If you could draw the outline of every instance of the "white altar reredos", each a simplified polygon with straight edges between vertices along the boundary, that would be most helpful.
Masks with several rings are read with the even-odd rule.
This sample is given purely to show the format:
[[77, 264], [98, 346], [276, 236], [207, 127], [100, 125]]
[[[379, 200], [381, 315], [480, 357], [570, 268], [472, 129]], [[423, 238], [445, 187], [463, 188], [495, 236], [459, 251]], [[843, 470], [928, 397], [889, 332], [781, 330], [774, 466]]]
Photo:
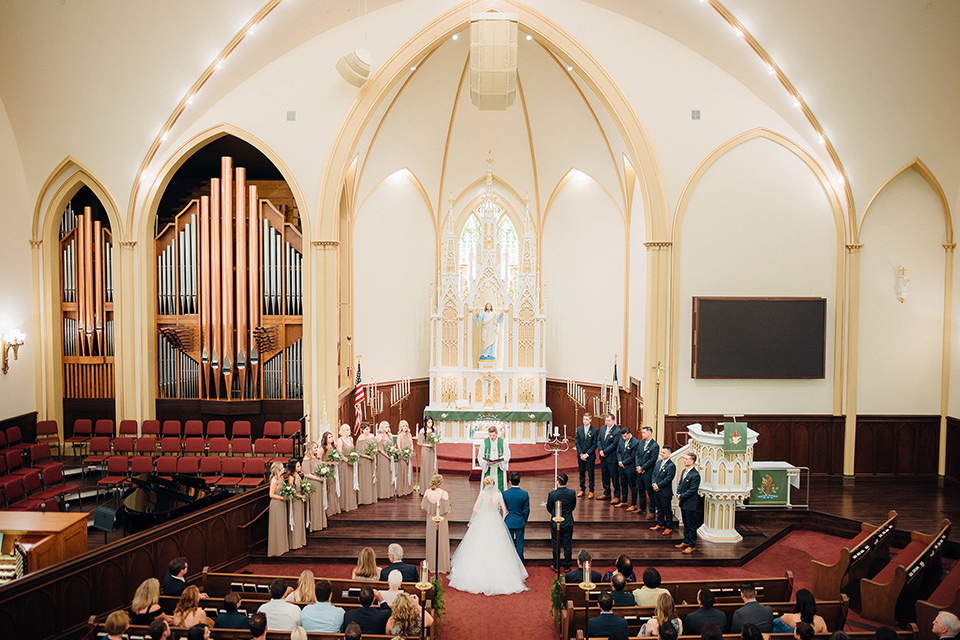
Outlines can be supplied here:
[[[431, 320], [430, 397], [425, 413], [433, 417], [443, 440], [453, 442], [469, 442], [471, 425], [476, 421], [496, 421], [506, 426], [506, 437], [513, 442], [544, 442], [551, 413], [546, 406], [545, 321], [535, 233], [528, 207], [520, 218], [493, 188], [492, 161], [488, 158], [484, 193], [457, 221], [451, 204], [444, 228]], [[494, 360], [481, 361], [481, 327], [475, 321], [474, 312], [489, 303], [496, 310], [504, 310]], [[522, 237], [516, 232], [522, 225]]]

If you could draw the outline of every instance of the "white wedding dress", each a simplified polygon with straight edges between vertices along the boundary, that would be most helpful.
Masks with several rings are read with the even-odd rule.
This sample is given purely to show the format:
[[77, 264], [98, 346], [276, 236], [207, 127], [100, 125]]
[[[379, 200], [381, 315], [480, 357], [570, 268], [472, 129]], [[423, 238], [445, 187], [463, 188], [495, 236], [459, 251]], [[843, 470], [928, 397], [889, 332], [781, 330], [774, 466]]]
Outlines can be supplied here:
[[481, 492], [469, 523], [467, 532], [451, 558], [451, 570], [448, 578], [450, 587], [466, 592], [493, 595], [518, 593], [527, 589], [524, 582], [528, 574], [517, 554], [515, 545], [503, 520], [501, 494], [494, 485], [485, 487]]

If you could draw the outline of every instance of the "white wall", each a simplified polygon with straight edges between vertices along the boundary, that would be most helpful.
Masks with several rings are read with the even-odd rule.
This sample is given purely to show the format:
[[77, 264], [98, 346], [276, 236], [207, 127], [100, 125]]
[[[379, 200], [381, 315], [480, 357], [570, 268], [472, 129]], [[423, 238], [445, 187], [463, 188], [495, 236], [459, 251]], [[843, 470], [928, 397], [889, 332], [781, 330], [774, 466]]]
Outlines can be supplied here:
[[[834, 285], [836, 248], [835, 225], [825, 196], [814, 176], [802, 161], [783, 147], [765, 139], [753, 139], [728, 151], [709, 168], [695, 188], [683, 218], [675, 259], [679, 260], [679, 310], [678, 413], [832, 413], [832, 401], [834, 316], [836, 297]], [[708, 380], [691, 378], [692, 298], [696, 296], [770, 296], [823, 297], [827, 299], [826, 355], [826, 378], [817, 380]]]
[[[864, 218], [861, 234], [860, 334], [859, 341], [858, 414], [912, 414], [939, 415], [943, 303], [944, 252], [945, 230], [942, 209], [932, 190], [918, 174], [912, 170], [900, 174], [880, 192]], [[895, 274], [898, 265], [904, 265], [910, 280], [904, 304], [895, 297]]]

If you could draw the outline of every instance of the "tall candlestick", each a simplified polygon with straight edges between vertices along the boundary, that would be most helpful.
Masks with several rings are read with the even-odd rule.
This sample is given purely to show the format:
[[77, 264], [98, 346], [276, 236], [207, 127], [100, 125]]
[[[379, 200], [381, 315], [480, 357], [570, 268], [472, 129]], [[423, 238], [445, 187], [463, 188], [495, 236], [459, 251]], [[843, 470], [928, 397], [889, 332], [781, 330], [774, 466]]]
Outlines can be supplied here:
[[441, 514], [440, 509], [440, 496], [438, 496], [438, 500], [436, 506], [436, 517], [439, 518]]
[[421, 564], [421, 583], [425, 583], [429, 582], [428, 569], [427, 561], [425, 559]]
[[555, 517], [557, 518], [561, 518], [561, 503], [558, 499], [555, 504]]
[[585, 561], [583, 569], [583, 581], [588, 583], [591, 582], [591, 561]]

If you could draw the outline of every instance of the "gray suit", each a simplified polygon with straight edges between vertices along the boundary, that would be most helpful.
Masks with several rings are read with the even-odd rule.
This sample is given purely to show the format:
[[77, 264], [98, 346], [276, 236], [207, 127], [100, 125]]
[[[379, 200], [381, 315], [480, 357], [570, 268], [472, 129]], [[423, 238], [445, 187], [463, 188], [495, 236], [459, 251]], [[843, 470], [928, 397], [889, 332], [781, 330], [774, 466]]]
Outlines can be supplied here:
[[770, 606], [760, 604], [755, 599], [744, 604], [744, 606], [736, 610], [733, 615], [730, 633], [739, 634], [743, 625], [749, 623], [755, 624], [762, 633], [769, 633], [772, 631], [773, 619], [773, 612]]

